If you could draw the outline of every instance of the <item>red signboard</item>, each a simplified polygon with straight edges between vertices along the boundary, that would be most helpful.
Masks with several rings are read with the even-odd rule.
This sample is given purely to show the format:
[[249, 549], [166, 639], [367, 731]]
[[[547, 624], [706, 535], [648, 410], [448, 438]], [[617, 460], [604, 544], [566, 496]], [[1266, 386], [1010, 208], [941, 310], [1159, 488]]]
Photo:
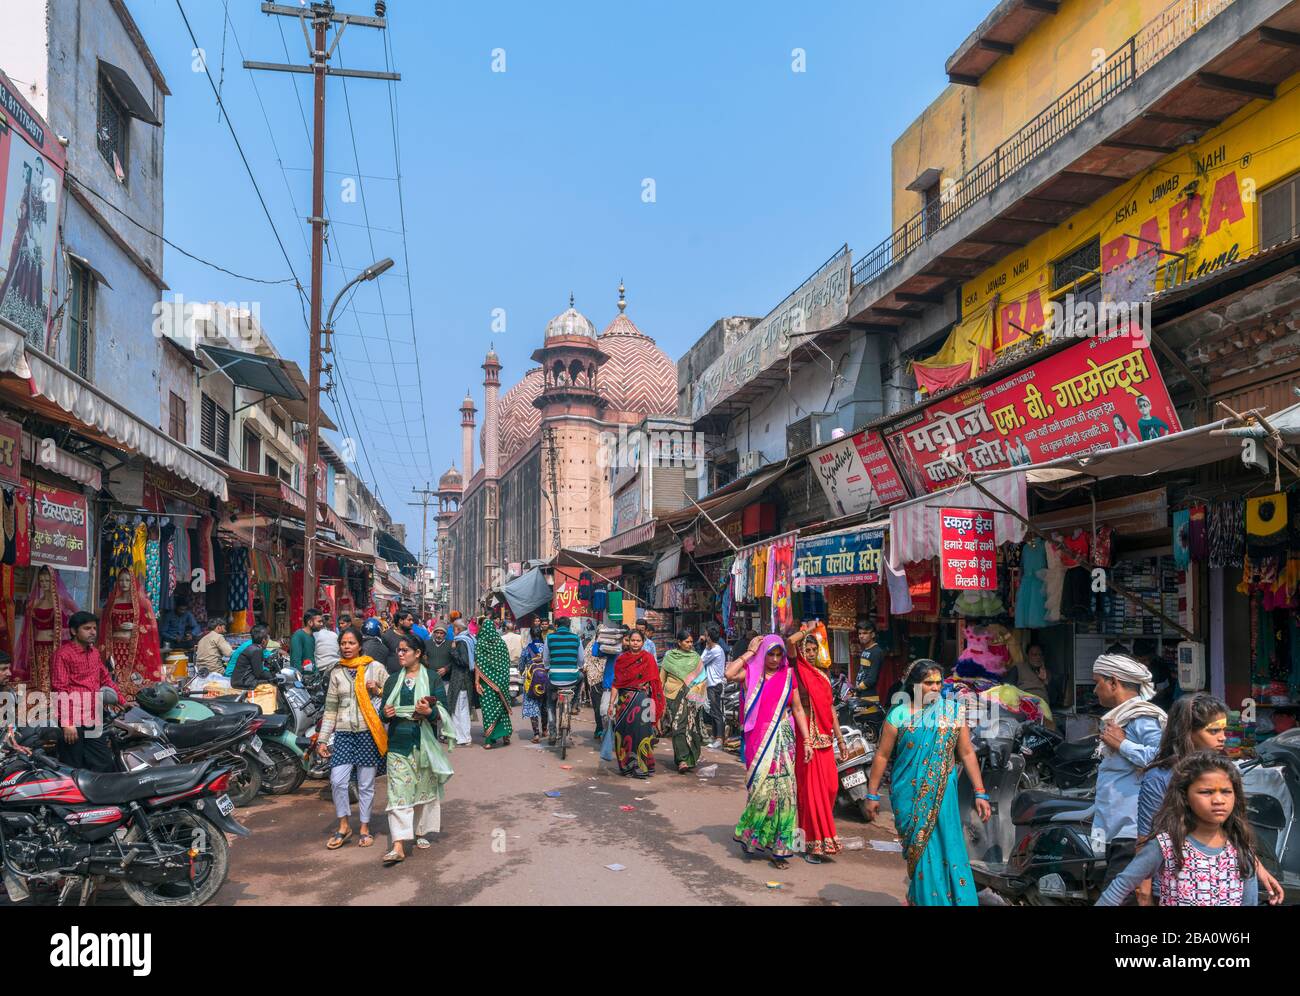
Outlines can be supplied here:
[[556, 567], [554, 574], [554, 581], [552, 605], [552, 616], [557, 619], [585, 614], [578, 592], [580, 572], [575, 569]]
[[889, 433], [887, 439], [904, 473], [918, 494], [941, 490], [956, 482], [964, 473], [1026, 465], [1131, 444], [1182, 430], [1150, 348], [1135, 328], [1131, 333], [1091, 338], [989, 385], [959, 393], [923, 409]]
[[0, 417], [0, 479], [16, 484], [21, 484], [22, 436], [22, 425]]
[[942, 508], [940, 512], [941, 564], [941, 585], [945, 590], [968, 591], [993, 591], [997, 589], [995, 514], [992, 510]]
[[904, 484], [895, 467], [882, 437], [873, 432], [862, 431], [853, 437], [856, 448], [876, 496], [879, 505], [887, 506], [910, 497]]
[[34, 483], [31, 504], [30, 556], [32, 565], [49, 565], [60, 569], [82, 571], [89, 570], [89, 520], [87, 500], [84, 495], [52, 488], [40, 483]]

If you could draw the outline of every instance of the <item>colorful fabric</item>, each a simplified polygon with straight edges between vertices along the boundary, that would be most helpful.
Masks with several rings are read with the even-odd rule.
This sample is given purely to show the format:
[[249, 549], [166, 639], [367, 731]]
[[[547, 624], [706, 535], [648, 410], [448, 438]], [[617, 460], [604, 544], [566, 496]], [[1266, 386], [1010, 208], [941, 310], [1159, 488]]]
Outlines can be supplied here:
[[387, 752], [387, 734], [383, 723], [366, 687], [368, 666], [376, 662], [368, 656], [360, 655], [353, 658], [339, 660], [336, 666], [353, 671], [353, 690], [356, 704], [359, 708], [362, 719], [381, 756]]
[[788, 709], [793, 675], [787, 663], [783, 663], [774, 673], [766, 676], [747, 699], [755, 704], [756, 724], [746, 735], [747, 783], [747, 803], [735, 827], [734, 837], [749, 852], [766, 851], [776, 858], [784, 858], [794, 853], [798, 819], [795, 767], [795, 736]]
[[1208, 519], [1209, 547], [1209, 564], [1211, 568], [1242, 567], [1245, 550], [1245, 501], [1239, 497], [1231, 497], [1214, 503], [1210, 508]]
[[128, 569], [117, 576], [110, 590], [100, 615], [98, 646], [107, 660], [111, 660], [115, 679], [127, 698], [134, 699], [140, 689], [164, 679], [157, 620], [139, 577]]
[[895, 707], [886, 720], [899, 731], [891, 763], [890, 796], [897, 830], [903, 843], [909, 879], [908, 900], [913, 906], [977, 906], [976, 890], [967, 855], [965, 836], [958, 808], [956, 750], [965, 712], [956, 700], [940, 697], [915, 715], [907, 703]]
[[145, 575], [145, 585], [147, 594], [156, 615], [161, 610], [162, 582], [161, 573], [160, 540], [148, 540], [146, 544], [145, 555], [146, 570]]
[[346, 731], [336, 731], [333, 736], [330, 746], [330, 764], [331, 768], [348, 766], [380, 768], [384, 762], [384, 758], [372, 735], [367, 731], [352, 732]]
[[[664, 736], [672, 738], [674, 762], [679, 768], [683, 763], [693, 769], [698, 762], [704, 743], [703, 709], [705, 690], [703, 668], [701, 667], [697, 682], [688, 686], [685, 679], [669, 673], [664, 680], [663, 691], [666, 706], [661, 727]], [[683, 655], [694, 657], [698, 665], [698, 655]]]
[[147, 571], [146, 550], [148, 535], [148, 527], [142, 523], [135, 527], [132, 541], [131, 552], [132, 561], [131, 565], [133, 572], [138, 579], [145, 576]]
[[617, 762], [620, 774], [647, 778], [655, 773], [655, 761], [653, 752], [654, 722], [652, 708], [651, 694], [643, 687], [615, 689], [614, 743]]
[[1207, 854], [1198, 848], [1184, 845], [1182, 852], [1182, 868], [1177, 871], [1172, 839], [1167, 833], [1159, 833], [1154, 837], [1160, 847], [1163, 863], [1158, 879], [1160, 906], [1239, 906], [1243, 904], [1244, 889], [1235, 847], [1229, 842], [1216, 854]]
[[491, 619], [484, 621], [479, 628], [476, 650], [477, 671], [481, 685], [480, 698], [485, 743], [492, 743], [511, 736], [512, 726], [508, 688], [511, 659], [508, 648], [496, 629]]
[[615, 662], [615, 671], [613, 687], [621, 692], [630, 689], [640, 689], [645, 691], [654, 705], [654, 714], [649, 718], [652, 724], [664, 715], [665, 703], [658, 665], [653, 655], [644, 649], [637, 653], [630, 652], [619, 655]]

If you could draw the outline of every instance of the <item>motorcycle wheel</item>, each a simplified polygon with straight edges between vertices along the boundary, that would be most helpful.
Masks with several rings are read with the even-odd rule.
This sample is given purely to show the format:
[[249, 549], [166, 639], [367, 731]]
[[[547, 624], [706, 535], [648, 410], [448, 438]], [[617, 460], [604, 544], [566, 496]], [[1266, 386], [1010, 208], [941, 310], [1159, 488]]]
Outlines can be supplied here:
[[[194, 860], [195, 873], [193, 882], [155, 884], [122, 880], [122, 886], [128, 897], [139, 907], [191, 907], [202, 906], [212, 899], [226, 881], [229, 868], [229, 848], [225, 833], [201, 815], [188, 809], [179, 809], [152, 816], [151, 823], [154, 833], [163, 843], [184, 844], [200, 852]], [[137, 824], [129, 832], [127, 841], [140, 842], [146, 838]]]
[[298, 790], [307, 776], [307, 770], [303, 767], [300, 757], [290, 749], [281, 743], [270, 741], [263, 744], [264, 751], [275, 760], [276, 764], [268, 776], [263, 778], [261, 790], [272, 795], [288, 794]]
[[1036, 888], [1030, 888], [1024, 894], [1022, 898], [1023, 904], [1027, 906], [1063, 906], [1067, 904], [1053, 897], [1046, 897], [1040, 894]]
[[231, 768], [231, 773], [228, 794], [235, 806], [242, 809], [251, 803], [261, 790], [263, 778], [260, 766], [257, 763], [242, 757], [239, 762]]

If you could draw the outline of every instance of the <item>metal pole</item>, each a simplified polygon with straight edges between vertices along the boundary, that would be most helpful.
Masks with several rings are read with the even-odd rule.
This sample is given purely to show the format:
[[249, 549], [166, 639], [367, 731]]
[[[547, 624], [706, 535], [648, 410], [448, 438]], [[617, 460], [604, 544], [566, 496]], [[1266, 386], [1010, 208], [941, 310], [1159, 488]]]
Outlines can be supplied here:
[[307, 501], [304, 536], [303, 603], [306, 608], [314, 607], [317, 601], [315, 552], [316, 548], [318, 439], [320, 418], [321, 332], [324, 219], [325, 88], [327, 59], [326, 32], [334, 9], [329, 4], [314, 8], [313, 19], [315, 38], [313, 54], [314, 98], [312, 235], [310, 326], [310, 364], [308, 400]]

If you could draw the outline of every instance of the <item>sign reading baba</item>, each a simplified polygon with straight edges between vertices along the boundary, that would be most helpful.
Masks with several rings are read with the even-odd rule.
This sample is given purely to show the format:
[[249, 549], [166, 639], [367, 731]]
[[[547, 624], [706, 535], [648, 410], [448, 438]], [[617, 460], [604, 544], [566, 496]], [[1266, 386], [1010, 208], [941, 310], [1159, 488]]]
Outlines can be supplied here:
[[809, 462], [831, 506], [834, 518], [866, 511], [870, 508], [887, 506], [908, 498], [907, 491], [881, 437], [874, 432], [862, 431], [851, 437], [847, 436], [809, 455]]
[[1134, 335], [1120, 334], [1081, 342], [990, 385], [962, 392], [926, 407], [893, 430], [886, 437], [901, 469], [918, 495], [949, 487], [966, 473], [1022, 466], [1137, 443], [1182, 430], [1150, 347], [1138, 345]]
[[941, 549], [941, 584], [944, 589], [958, 591], [997, 591], [997, 567], [994, 511], [985, 509], [962, 509], [944, 508], [939, 510]]

